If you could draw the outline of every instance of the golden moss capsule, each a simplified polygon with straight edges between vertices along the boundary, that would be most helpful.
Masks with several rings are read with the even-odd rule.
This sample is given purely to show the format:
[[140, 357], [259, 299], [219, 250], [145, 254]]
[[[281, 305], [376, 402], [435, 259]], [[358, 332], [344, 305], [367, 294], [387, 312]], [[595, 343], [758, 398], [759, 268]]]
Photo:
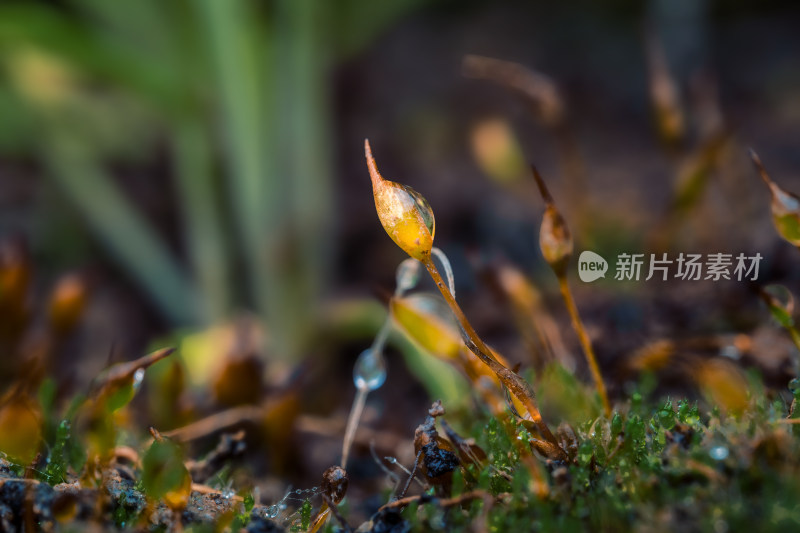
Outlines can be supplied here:
[[56, 285], [50, 298], [48, 313], [50, 322], [55, 331], [60, 334], [65, 334], [72, 330], [83, 315], [87, 301], [87, 289], [85, 281], [78, 274], [70, 274], [61, 278]]
[[533, 174], [546, 205], [540, 230], [540, 247], [544, 258], [559, 278], [565, 276], [568, 263], [573, 250], [573, 241], [567, 225], [563, 217], [556, 207], [550, 194], [541, 176], [534, 166]]
[[17, 394], [3, 400], [0, 406], [0, 451], [19, 463], [26, 465], [32, 461], [38, 452], [42, 436], [41, 429], [41, 410], [35, 401], [21, 394]]
[[371, 152], [369, 142], [365, 140], [365, 153], [368, 167], [373, 187], [373, 193], [377, 212], [382, 225], [387, 233], [397, 245], [412, 257], [422, 260], [430, 255], [435, 231], [435, 219], [430, 206], [424, 197], [410, 187], [384, 179], [379, 172]]
[[563, 218], [553, 205], [548, 205], [545, 210], [540, 230], [540, 247], [544, 258], [559, 277], [565, 274], [568, 262], [573, 250], [573, 242], [567, 226]]

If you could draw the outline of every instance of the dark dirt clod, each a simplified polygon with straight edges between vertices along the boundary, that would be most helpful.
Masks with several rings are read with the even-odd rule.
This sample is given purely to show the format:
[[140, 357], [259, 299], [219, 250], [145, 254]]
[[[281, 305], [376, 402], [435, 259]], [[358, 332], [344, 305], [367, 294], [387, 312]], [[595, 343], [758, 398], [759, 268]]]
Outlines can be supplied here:
[[245, 529], [248, 533], [281, 533], [286, 532], [284, 528], [272, 521], [265, 518], [255, 511], [251, 515], [251, 519], [248, 525]]
[[428, 477], [433, 479], [453, 471], [460, 463], [458, 457], [450, 451], [440, 448], [440, 438], [435, 426], [437, 417], [444, 415], [445, 411], [439, 399], [432, 405], [424, 422], [417, 427], [414, 440], [415, 452], [423, 454], [423, 464]]
[[53, 488], [45, 484], [32, 484], [27, 480], [4, 479], [0, 488], [0, 501], [4, 503], [0, 509], [0, 524], [2, 531], [16, 531], [22, 528], [23, 519], [27, 513], [45, 530], [51, 529], [53, 520], [51, 509], [54, 493]]
[[[93, 520], [97, 511], [98, 489], [81, 487], [75, 483], [63, 483], [52, 487], [46, 483], [3, 476], [0, 480], [0, 532], [22, 531], [25, 518], [29, 516], [41, 531], [55, 531], [58, 520], [70, 520], [74, 524], [87, 523]], [[105, 525], [109, 528], [117, 527], [124, 528], [145, 522], [151, 527], [171, 528], [175, 514], [163, 504], [159, 504], [147, 518], [141, 517], [148, 507], [144, 494], [137, 489], [132, 481], [124, 478], [115, 470], [108, 470], [103, 487], [108, 500], [109, 520]], [[235, 502], [219, 494], [205, 494], [194, 491], [181, 517], [182, 524], [213, 524], [223, 515], [230, 512]], [[253, 531], [283, 531], [279, 526], [272, 524], [272, 529], [264, 529], [269, 521], [264, 520], [263, 528]]]
[[370, 529], [363, 529], [359, 528], [359, 533], [408, 533], [411, 529], [411, 524], [402, 518], [401, 512], [396, 509], [384, 509], [375, 515], [370, 524]]
[[423, 462], [426, 469], [426, 475], [432, 479], [453, 471], [460, 464], [456, 455], [449, 451], [441, 449], [434, 443], [430, 443], [423, 446]]

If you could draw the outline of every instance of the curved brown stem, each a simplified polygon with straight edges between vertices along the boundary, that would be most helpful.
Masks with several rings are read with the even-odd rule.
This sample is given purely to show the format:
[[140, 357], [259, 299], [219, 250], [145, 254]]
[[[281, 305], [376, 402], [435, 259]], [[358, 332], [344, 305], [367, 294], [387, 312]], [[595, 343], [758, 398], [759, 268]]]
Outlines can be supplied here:
[[465, 337], [464, 341], [467, 347], [485, 364], [490, 367], [500, 380], [520, 401], [525, 407], [543, 438], [552, 443], [559, 450], [558, 442], [542, 418], [541, 414], [535, 401], [535, 394], [532, 388], [525, 380], [502, 364], [493, 356], [491, 351], [479, 337], [459, 306], [429, 255], [423, 263], [461, 326]]

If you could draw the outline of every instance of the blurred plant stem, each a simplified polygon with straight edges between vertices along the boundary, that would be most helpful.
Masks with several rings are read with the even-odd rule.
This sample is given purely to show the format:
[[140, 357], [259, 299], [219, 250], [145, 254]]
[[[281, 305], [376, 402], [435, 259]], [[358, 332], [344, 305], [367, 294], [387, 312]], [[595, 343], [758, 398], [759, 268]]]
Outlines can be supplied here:
[[275, 205], [269, 199], [276, 199], [276, 173], [273, 167], [275, 148], [274, 137], [268, 127], [268, 112], [266, 106], [273, 96], [268, 91], [269, 85], [264, 82], [264, 69], [258, 60], [259, 50], [271, 58], [272, 49], [269, 43], [257, 43], [253, 14], [249, 12], [247, 3], [239, 0], [221, 2], [214, 0], [202, 0], [196, 4], [209, 37], [208, 42], [213, 65], [212, 71], [220, 92], [219, 110], [221, 114], [226, 159], [233, 213], [246, 266], [246, 279], [254, 294], [255, 305], [263, 312], [269, 307], [270, 280], [274, 279], [269, 257], [276, 231]]
[[303, 351], [303, 340], [312, 320], [311, 311], [320, 291], [329, 251], [328, 225], [330, 211], [328, 127], [328, 105], [325, 97], [326, 61], [319, 23], [324, 11], [314, 0], [280, 1], [264, 39], [258, 33], [249, 5], [241, 0], [225, 2], [203, 0], [200, 5], [209, 34], [216, 75], [221, 91], [221, 106], [227, 146], [227, 159], [234, 212], [256, 306], [267, 318], [276, 355], [291, 359]]
[[191, 263], [204, 297], [204, 315], [215, 321], [222, 319], [230, 312], [231, 301], [229, 289], [230, 278], [222, 228], [222, 218], [215, 200], [211, 143], [204, 125], [197, 115], [190, 114], [175, 122], [172, 140], [176, 180], [182, 199], [181, 208]]
[[132, 276], [148, 291], [150, 296], [170, 319], [178, 323], [189, 324], [196, 323], [204, 319], [196, 290], [169, 251], [150, 226], [130, 204], [96, 162], [80, 143], [73, 142], [67, 131], [53, 132], [49, 142], [42, 143], [44, 165], [66, 194], [78, 207], [89, 224], [113, 255], [129, 268]]
[[[291, 254], [279, 267], [283, 278], [293, 279], [295, 284], [290, 293], [281, 296], [283, 307], [292, 305], [293, 313], [286, 320], [299, 320], [301, 325], [310, 321], [309, 311], [318, 299], [325, 282], [324, 277], [331, 253], [332, 206], [330, 136], [330, 105], [328, 99], [328, 69], [330, 54], [325, 45], [326, 37], [325, 24], [329, 14], [328, 3], [311, 0], [279, 0], [277, 12], [277, 35], [280, 48], [278, 70], [274, 72], [279, 84], [279, 108], [283, 114], [280, 118], [287, 130], [283, 140], [287, 143], [280, 152], [285, 155], [283, 172], [292, 177], [288, 187], [289, 204], [285, 206], [289, 225], [289, 234], [283, 238], [292, 240]], [[298, 337], [290, 340], [296, 345], [302, 340], [302, 331], [297, 331]], [[294, 272], [295, 278], [289, 277]]]
[[[223, 320], [238, 307], [255, 307], [269, 328], [270, 354], [290, 361], [306, 351], [332, 255], [331, 125], [329, 69], [333, 61], [364, 48], [389, 22], [428, 0], [344, 0], [335, 7], [316, 0], [197, 0], [185, 3], [141, 0], [122, 6], [103, 0], [63, 0], [61, 9], [42, 2], [4, 2], [0, 6], [0, 108], [17, 111], [8, 121], [16, 127], [12, 141], [0, 146], [44, 155], [45, 165], [114, 257], [173, 324], [195, 326]], [[176, 192], [176, 210], [181, 218], [180, 243], [188, 252], [183, 264], [105, 169], [108, 162], [145, 163], [161, 141], [167, 144]]]

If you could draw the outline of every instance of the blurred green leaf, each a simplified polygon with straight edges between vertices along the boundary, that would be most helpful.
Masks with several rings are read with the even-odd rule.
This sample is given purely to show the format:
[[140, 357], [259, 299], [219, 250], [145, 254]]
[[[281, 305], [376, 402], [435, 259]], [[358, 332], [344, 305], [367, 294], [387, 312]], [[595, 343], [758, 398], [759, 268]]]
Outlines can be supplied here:
[[191, 491], [191, 477], [183, 462], [183, 454], [178, 444], [170, 440], [164, 439], [160, 440], [156, 439], [147, 451], [142, 460], [142, 480], [145, 492], [148, 497], [156, 501], [163, 500], [171, 509], [182, 509], [188, 502]]

